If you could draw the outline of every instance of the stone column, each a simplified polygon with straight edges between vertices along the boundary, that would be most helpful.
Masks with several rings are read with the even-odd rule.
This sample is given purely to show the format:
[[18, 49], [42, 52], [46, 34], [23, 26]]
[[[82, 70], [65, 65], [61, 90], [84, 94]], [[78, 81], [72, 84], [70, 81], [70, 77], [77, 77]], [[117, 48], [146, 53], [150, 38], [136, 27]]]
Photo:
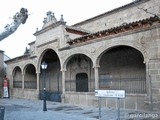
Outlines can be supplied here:
[[40, 73], [36, 73], [37, 75], [37, 91], [39, 91], [39, 79], [40, 81], [39, 77]]
[[94, 68], [95, 74], [94, 72], [95, 76], [95, 89], [99, 89], [99, 74], [98, 70], [100, 66], [98, 65], [97, 64]]
[[66, 69], [61, 70], [62, 72], [62, 94], [61, 99], [62, 103], [66, 102], [64, 101], [65, 95], [65, 75]]
[[13, 84], [14, 76], [13, 75], [9, 76], [11, 77], [7, 76], [12, 79], [9, 79], [9, 96], [12, 97], [13, 95]]
[[24, 74], [22, 72], [22, 89], [24, 89]]
[[10, 78], [12, 79], [10, 80], [9, 78], [9, 85], [10, 89], [13, 89], [13, 84], [14, 76], [12, 74]]

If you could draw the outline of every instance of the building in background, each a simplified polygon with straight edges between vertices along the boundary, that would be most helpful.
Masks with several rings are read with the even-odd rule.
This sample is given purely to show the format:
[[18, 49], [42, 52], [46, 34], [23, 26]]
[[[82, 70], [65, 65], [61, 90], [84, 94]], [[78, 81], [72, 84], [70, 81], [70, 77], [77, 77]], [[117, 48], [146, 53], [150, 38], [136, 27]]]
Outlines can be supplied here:
[[7, 65], [6, 65], [4, 61], [11, 59], [6, 55], [5, 56], [4, 51], [0, 50], [0, 97], [2, 97], [3, 90], [2, 83], [3, 80], [5, 75], [7, 75], [6, 72]]
[[[44, 60], [48, 65], [46, 72], [46, 84], [47, 100], [59, 102], [69, 103], [90, 106], [98, 106], [98, 100], [94, 95], [94, 89], [125, 90], [126, 92], [126, 98], [121, 100], [121, 108], [134, 109], [149, 110], [151, 105], [154, 110], [160, 110], [159, 101], [160, 103], [160, 72], [160, 27], [160, 21], [158, 15], [160, 8], [159, 9], [160, 1], [158, 0], [136, 0], [136, 1], [86, 20], [71, 26], [66, 25], [62, 15], [60, 20], [57, 20], [53, 13], [51, 11], [47, 12], [47, 15], [44, 20], [42, 29], [34, 33], [36, 40], [30, 43], [29, 44], [30, 48], [26, 50], [24, 55], [5, 61], [7, 65], [7, 74], [10, 81], [10, 96], [13, 97], [31, 99], [43, 99], [43, 85], [41, 64]], [[102, 100], [102, 107], [116, 107], [116, 99], [106, 98]]]

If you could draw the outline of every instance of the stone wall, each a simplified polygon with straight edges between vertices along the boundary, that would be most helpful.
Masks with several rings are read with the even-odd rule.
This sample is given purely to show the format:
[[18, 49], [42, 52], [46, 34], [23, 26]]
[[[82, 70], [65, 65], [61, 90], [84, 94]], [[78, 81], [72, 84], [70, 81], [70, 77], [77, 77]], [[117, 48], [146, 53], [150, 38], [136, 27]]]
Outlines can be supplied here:
[[27, 89], [29, 90], [20, 89], [22, 90], [15, 88], [10, 90], [12, 90], [12, 91], [10, 95], [12, 95], [10, 96], [16, 98], [29, 99], [35, 99], [35, 100], [39, 99], [39, 91], [35, 90]]
[[[150, 59], [148, 63], [149, 64], [148, 67], [148, 73], [150, 76], [148, 79], [149, 82], [151, 82], [151, 86], [150, 84], [149, 89], [150, 96], [146, 97], [149, 98], [145, 101], [147, 102], [151, 104], [152, 104], [153, 109], [154, 110], [158, 110], [160, 107], [159, 102], [160, 104], [160, 59], [158, 58], [156, 59]], [[151, 102], [152, 100], [152, 103]]]
[[[141, 2], [139, 2], [138, 7], [136, 5], [134, 4], [124, 7], [121, 8], [117, 10], [118, 9], [109, 12], [106, 14], [99, 15], [99, 17], [94, 18], [96, 19], [91, 19], [85, 22], [80, 23], [74, 26], [80, 27], [84, 29], [88, 30], [92, 32], [94, 32], [111, 28], [119, 26], [126, 23], [130, 23], [136, 21], [148, 18], [151, 16], [155, 16], [154, 15], [147, 13], [141, 9], [137, 9], [139, 8], [137, 7], [141, 8], [146, 9], [150, 12], [154, 14], [159, 14], [159, 7], [157, 6], [155, 6], [154, 0], [145, 0], [141, 0]], [[156, 5], [160, 4], [160, 2], [159, 0], [155, 0], [156, 1]]]
[[[94, 92], [90, 93], [71, 92], [66, 92], [65, 95], [65, 102], [67, 103], [74, 104], [78, 104], [84, 106], [91, 106], [98, 107], [98, 98], [93, 95], [95, 95]], [[126, 95], [126, 98], [124, 99], [120, 99], [120, 108], [125, 109], [133, 109], [138, 110], [136, 109], [143, 110], [149, 110], [149, 104], [144, 102], [146, 97], [146, 95]], [[107, 107], [108, 108], [116, 108], [117, 106], [117, 99], [115, 98], [101, 98], [101, 107], [103, 108]]]

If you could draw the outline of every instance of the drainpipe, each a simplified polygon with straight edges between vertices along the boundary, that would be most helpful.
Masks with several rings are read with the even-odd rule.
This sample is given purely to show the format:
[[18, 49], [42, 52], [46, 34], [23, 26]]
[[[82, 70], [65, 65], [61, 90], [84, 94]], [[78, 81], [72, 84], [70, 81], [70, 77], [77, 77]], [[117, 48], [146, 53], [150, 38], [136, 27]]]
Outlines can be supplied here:
[[152, 94], [152, 82], [151, 75], [149, 75], [150, 83], [150, 103], [151, 101], [150, 107], [150, 111], [153, 111], [153, 107]]
[[150, 91], [150, 111], [154, 110], [153, 109], [153, 105], [152, 96], [152, 87], [151, 83], [152, 85], [151, 76], [149, 73], [149, 63], [151, 59], [149, 59], [148, 64], [148, 75], [150, 83], [149, 87]]

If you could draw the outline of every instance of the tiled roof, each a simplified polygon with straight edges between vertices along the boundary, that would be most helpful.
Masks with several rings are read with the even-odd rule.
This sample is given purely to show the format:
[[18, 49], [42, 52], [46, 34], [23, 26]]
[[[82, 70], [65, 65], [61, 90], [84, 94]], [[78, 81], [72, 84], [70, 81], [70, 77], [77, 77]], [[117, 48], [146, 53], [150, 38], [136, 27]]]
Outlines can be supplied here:
[[15, 58], [4, 61], [6, 63], [19, 61], [26, 59], [30, 58], [29, 57], [29, 55], [24, 55], [16, 57]]
[[66, 29], [71, 29], [72, 30], [81, 32], [86, 33], [90, 33], [90, 32], [84, 29], [75, 27], [70, 26], [66, 25]]
[[93, 40], [97, 38], [100, 38], [113, 35], [121, 33], [128, 31], [137, 29], [142, 28], [146, 28], [144, 27], [150, 26], [157, 23], [160, 23], [160, 21], [159, 17], [156, 16], [152, 17], [145, 19], [130, 23], [126, 24], [128, 23], [119, 26], [104, 30], [93, 33], [88, 34], [78, 38], [76, 38], [67, 42], [71, 45], [79, 43], [84, 42], [91, 40]]

